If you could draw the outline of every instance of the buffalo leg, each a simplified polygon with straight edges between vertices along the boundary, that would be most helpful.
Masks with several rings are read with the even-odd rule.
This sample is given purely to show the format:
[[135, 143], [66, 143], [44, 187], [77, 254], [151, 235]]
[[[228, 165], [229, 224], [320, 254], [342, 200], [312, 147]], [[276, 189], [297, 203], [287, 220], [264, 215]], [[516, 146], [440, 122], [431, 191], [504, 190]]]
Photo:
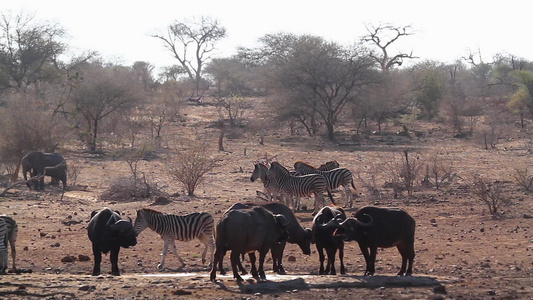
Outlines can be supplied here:
[[222, 264], [223, 258], [226, 252], [225, 249], [219, 249], [222, 247], [217, 247], [217, 249], [215, 250], [212, 267], [210, 273], [210, 280], [214, 282], [216, 278], [216, 275], [217, 263], [220, 267], [220, 272], [223, 276], [225, 274], [224, 269], [223, 271]]
[[337, 249], [335, 248], [326, 248], [327, 256], [328, 256], [328, 260], [325, 272], [327, 274], [336, 275], [336, 271], [334, 265], [335, 261], [335, 257]]
[[370, 266], [371, 264], [370, 259], [370, 255], [367, 247], [365, 246], [359, 245], [365, 259], [366, 267], [366, 269], [364, 273], [364, 276], [371, 275], [370, 272]]
[[265, 280], [266, 280], [266, 277], [264, 269], [264, 263], [266, 255], [267, 254], [269, 249], [267, 248], [268, 249], [260, 250], [259, 253], [259, 268], [258, 266], [259, 275], [260, 279]]
[[375, 266], [377, 251], [377, 247], [375, 246], [371, 247], [370, 248], [370, 263], [369, 268], [370, 274], [368, 275], [374, 275], [375, 271]]
[[319, 255], [319, 260], [320, 264], [319, 271], [319, 275], [323, 275], [325, 274], [324, 269], [324, 264], [325, 256], [324, 258], [323, 248], [318, 246], [317, 247], [317, 251]]
[[243, 281], [242, 277], [239, 275], [238, 271], [237, 266], [240, 261], [240, 253], [234, 250], [232, 250], [230, 257], [233, 274], [235, 279], [240, 282], [241, 281]]
[[99, 248], [99, 247], [94, 244], [92, 246], [93, 249], [94, 263], [92, 274], [92, 276], [95, 276], [100, 275], [100, 267], [102, 258], [102, 254]]
[[341, 271], [340, 271], [342, 275], [346, 274], [346, 271], [344, 263], [344, 245], [342, 244], [338, 246], [339, 254], [339, 258]]
[[[398, 245], [397, 247], [402, 257], [402, 263], [401, 268], [398, 274], [398, 275], [402, 276], [403, 275], [410, 276], [412, 273], [412, 267], [414, 256], [415, 256], [414, 251], [411, 247], [407, 247], [404, 245]], [[407, 261], [408, 263], [408, 268], [407, 265]], [[406, 268], [407, 266], [407, 270], [406, 272]]]
[[111, 267], [112, 271], [112, 275], [119, 276], [120, 274], [120, 272], [118, 266], [118, 257], [119, 255], [120, 247], [115, 248], [117, 249], [112, 249], [110, 252]]
[[248, 255], [250, 260], [251, 266], [251, 273], [253, 278], [259, 279], [258, 271], [256, 267], [256, 260], [257, 260], [255, 255], [255, 251], [251, 251], [253, 252], [249, 252]]
[[271, 250], [272, 257], [273, 261], [273, 271], [278, 274], [283, 275], [287, 274], [286, 273], [283, 267], [282, 262], [283, 254], [286, 243], [287, 242], [281, 242], [281, 243], [272, 245]]

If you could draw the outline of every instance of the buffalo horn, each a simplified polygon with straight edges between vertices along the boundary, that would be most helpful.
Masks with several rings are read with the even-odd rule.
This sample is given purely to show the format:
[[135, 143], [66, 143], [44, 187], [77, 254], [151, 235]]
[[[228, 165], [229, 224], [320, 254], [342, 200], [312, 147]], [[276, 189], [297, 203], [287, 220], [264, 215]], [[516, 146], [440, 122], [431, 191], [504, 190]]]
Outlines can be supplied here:
[[370, 227], [373, 223], [373, 217], [367, 214], [362, 214], [365, 216], [369, 218], [370, 220], [370, 221], [366, 223], [359, 221], [361, 220], [355, 219], [358, 225], [364, 227]]
[[289, 222], [285, 216], [281, 214], [276, 214], [275, 217], [278, 222], [280, 222], [281, 226], [283, 227], [287, 227], [289, 224]]

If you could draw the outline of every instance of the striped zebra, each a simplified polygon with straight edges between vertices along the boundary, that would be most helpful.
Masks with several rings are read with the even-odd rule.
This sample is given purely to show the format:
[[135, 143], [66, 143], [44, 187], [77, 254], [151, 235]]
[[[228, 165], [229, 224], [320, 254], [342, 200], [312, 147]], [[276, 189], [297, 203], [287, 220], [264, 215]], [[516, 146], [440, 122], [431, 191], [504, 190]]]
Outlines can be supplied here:
[[[336, 204], [330, 192], [327, 188], [327, 181], [321, 174], [311, 174], [299, 176], [292, 176], [289, 171], [278, 162], [272, 162], [266, 177], [271, 178], [277, 181], [281, 190], [287, 195], [286, 199], [289, 199], [290, 204], [295, 209], [299, 209], [300, 197], [310, 196], [311, 194], [315, 194], [315, 207], [313, 213], [313, 215], [317, 213], [320, 206], [324, 201], [322, 194], [323, 192], [327, 192], [329, 197], [333, 204]], [[296, 197], [296, 201], [293, 203], [293, 197]]]
[[0, 215], [0, 259], [2, 264], [0, 267], [0, 273], [5, 273], [8, 266], [8, 255], [7, 244], [10, 244], [12, 260], [12, 271], [15, 272], [16, 270], [16, 250], [15, 245], [18, 233], [18, 226], [15, 220], [8, 216], [4, 215]]
[[294, 163], [294, 168], [302, 174], [319, 174], [323, 175], [326, 179], [328, 183], [328, 190], [332, 191], [336, 189], [341, 186], [345, 187], [344, 188], [346, 201], [345, 207], [353, 207], [352, 193], [350, 187], [351, 186], [357, 193], [357, 190], [353, 182], [353, 174], [349, 169], [345, 168], [337, 168], [327, 171], [322, 171], [318, 169], [311, 165], [301, 161], [299, 161]]
[[210, 247], [210, 261], [209, 265], [212, 265], [214, 249], [215, 245], [213, 237], [214, 219], [209, 213], [203, 212], [197, 212], [184, 215], [175, 215], [163, 213], [149, 208], [144, 208], [137, 211], [137, 215], [134, 226], [135, 230], [138, 236], [147, 227], [159, 234], [164, 241], [164, 244], [161, 261], [158, 266], [158, 269], [163, 269], [169, 244], [172, 246], [172, 251], [177, 256], [182, 268], [185, 264], [177, 252], [175, 244], [175, 240], [184, 241], [189, 241], [196, 238], [205, 245], [202, 255], [202, 263], [205, 264], [206, 260], [207, 248]]
[[262, 163], [258, 162], [254, 164], [254, 170], [250, 178], [251, 181], [253, 182], [258, 179], [261, 179], [268, 202], [278, 197], [278, 193], [280, 193], [280, 189], [279, 185], [276, 180], [269, 180], [267, 177], [268, 167]]
[[318, 170], [323, 171], [327, 171], [335, 169], [340, 167], [339, 163], [335, 160], [331, 160], [333, 161], [329, 161], [323, 164], [318, 167]]

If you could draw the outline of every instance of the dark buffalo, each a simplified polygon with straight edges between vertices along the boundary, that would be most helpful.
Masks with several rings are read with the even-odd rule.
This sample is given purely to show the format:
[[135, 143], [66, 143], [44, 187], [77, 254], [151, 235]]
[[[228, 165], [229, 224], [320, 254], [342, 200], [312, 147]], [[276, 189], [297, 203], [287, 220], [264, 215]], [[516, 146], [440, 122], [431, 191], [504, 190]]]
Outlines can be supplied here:
[[[360, 209], [355, 213], [353, 218], [349, 218], [339, 224], [340, 228], [336, 231], [336, 235], [342, 236], [344, 240], [348, 241], [353, 240], [357, 241], [365, 258], [366, 264], [366, 268], [365, 275], [373, 275], [375, 272], [375, 264], [377, 248], [387, 248], [396, 246], [402, 257], [402, 264], [398, 275], [406, 275], [408, 276], [412, 274], [412, 266], [415, 255], [414, 247], [415, 221], [406, 211], [398, 208], [383, 208], [368, 206]], [[407, 262], [409, 263], [406, 271]]]
[[[215, 232], [215, 241], [216, 247], [213, 265], [210, 274], [211, 281], [215, 281], [217, 265], [223, 258], [227, 250], [231, 250], [231, 262], [233, 274], [237, 281], [243, 281], [237, 269], [242, 254], [249, 253], [252, 267], [252, 274], [255, 278], [266, 279], [263, 266], [265, 257], [270, 248], [273, 243], [282, 241], [286, 239], [288, 235], [286, 229], [288, 225], [287, 219], [282, 215], [274, 215], [266, 209], [260, 206], [256, 206], [248, 209], [238, 209], [229, 211], [221, 217], [217, 225]], [[259, 251], [259, 266], [256, 270], [255, 263], [255, 255], [254, 251]]]
[[105, 208], [100, 211], [92, 211], [91, 218], [87, 228], [89, 238], [92, 244], [94, 259], [94, 266], [92, 276], [100, 275], [100, 266], [102, 258], [102, 253], [106, 254], [110, 252], [110, 257], [112, 269], [112, 275], [120, 275], [118, 264], [118, 258], [120, 247], [128, 248], [137, 244], [136, 233], [131, 221], [122, 220], [118, 213], [108, 208]]
[[[346, 271], [343, 260], [344, 252], [344, 243], [342, 237], [334, 236], [335, 226], [326, 226], [333, 221], [340, 222], [346, 219], [345, 211], [341, 208], [333, 205], [331, 206], [326, 206], [321, 209], [314, 218], [312, 228], [313, 236], [319, 256], [320, 265], [319, 272], [320, 275], [325, 275], [330, 274], [335, 275], [336, 271], [334, 266], [335, 256], [338, 249], [339, 252], [340, 267], [341, 274], [345, 274]], [[323, 252], [325, 248], [328, 258], [326, 267], [324, 270], [324, 263], [325, 257]]]
[[[284, 276], [286, 273], [282, 264], [283, 253], [287, 242], [294, 244], [297, 244], [305, 255], [310, 255], [311, 251], [310, 247], [312, 239], [312, 234], [311, 229], [302, 227], [299, 223], [296, 217], [290, 208], [281, 203], [271, 202], [273, 203], [236, 203], [229, 208], [226, 213], [232, 210], [250, 208], [256, 206], [260, 206], [265, 208], [274, 214], [281, 214], [287, 219], [288, 225], [286, 229], [288, 234], [288, 238], [286, 241], [276, 242], [271, 246], [271, 251], [273, 263], [273, 271]], [[221, 274], [225, 274], [222, 267], [222, 261], [220, 261], [219, 266]], [[240, 263], [238, 266], [241, 271], [241, 273], [246, 274], [246, 272]]]

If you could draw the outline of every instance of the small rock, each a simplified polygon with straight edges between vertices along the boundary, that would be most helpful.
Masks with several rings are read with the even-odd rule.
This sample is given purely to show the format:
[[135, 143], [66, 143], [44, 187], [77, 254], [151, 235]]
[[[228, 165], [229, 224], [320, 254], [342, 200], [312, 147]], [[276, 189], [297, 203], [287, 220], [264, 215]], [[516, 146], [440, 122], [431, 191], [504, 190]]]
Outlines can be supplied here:
[[529, 219], [533, 218], [533, 215], [525, 214], [524, 213], [523, 218]]
[[61, 259], [61, 262], [73, 262], [75, 261], [75, 257], [73, 256], [69, 256], [71, 255], [67, 256], [66, 256]]
[[85, 255], [80, 254], [79, 256], [78, 254], [78, 260], [81, 262], [90, 261], [90, 257]]
[[440, 285], [433, 287], [433, 292], [437, 294], [447, 294], [447, 292], [445, 286], [441, 285]]
[[92, 285], [82, 285], [84, 286], [80, 286], [79, 289], [81, 291], [94, 291], [96, 288], [96, 286]]
[[173, 295], [191, 295], [192, 293], [193, 292], [182, 290], [183, 289], [179, 289], [172, 292]]
[[40, 237], [43, 237], [47, 235], [47, 233], [41, 231], [40, 233]]
[[52, 244], [51, 243], [50, 247], [60, 247], [60, 243], [56, 242], [58, 243]]
[[296, 262], [296, 257], [292, 255], [291, 254], [288, 258], [288, 261], [291, 262]]

